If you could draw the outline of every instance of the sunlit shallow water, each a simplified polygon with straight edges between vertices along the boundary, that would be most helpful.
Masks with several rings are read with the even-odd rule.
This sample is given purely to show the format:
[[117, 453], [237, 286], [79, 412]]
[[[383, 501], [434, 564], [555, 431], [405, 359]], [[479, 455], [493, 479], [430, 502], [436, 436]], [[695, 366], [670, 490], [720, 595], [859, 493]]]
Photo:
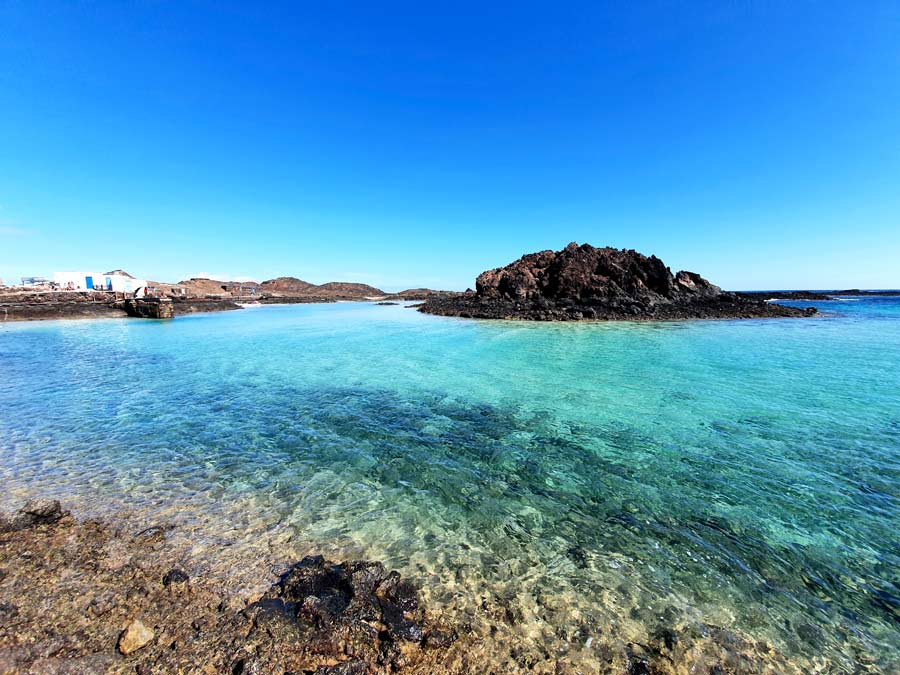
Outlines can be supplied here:
[[[192, 523], [198, 547], [254, 556], [265, 539], [285, 558], [315, 550], [334, 556], [377, 558], [419, 580], [430, 608], [495, 645], [484, 653], [502, 668], [552, 665], [593, 672], [667, 630], [752, 652], [761, 658], [771, 652], [803, 672], [900, 672], [900, 298], [820, 303], [820, 318], [748, 321], [548, 324], [474, 321], [426, 316], [406, 307], [359, 304], [277, 306], [159, 321], [125, 320], [0, 324], [0, 505], [11, 509], [29, 495], [60, 496], [90, 516], [126, 508]], [[699, 647], [672, 669], [707, 673]]]

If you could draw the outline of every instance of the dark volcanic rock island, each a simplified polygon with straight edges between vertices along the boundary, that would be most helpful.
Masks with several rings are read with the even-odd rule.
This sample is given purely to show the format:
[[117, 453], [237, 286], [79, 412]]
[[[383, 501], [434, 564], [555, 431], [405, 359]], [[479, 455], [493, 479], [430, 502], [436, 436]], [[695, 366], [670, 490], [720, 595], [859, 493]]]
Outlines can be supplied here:
[[816, 314], [815, 308], [796, 308], [770, 303], [758, 297], [724, 291], [694, 272], [682, 271], [675, 274], [656, 256], [647, 257], [633, 250], [594, 247], [587, 244], [570, 243], [565, 249], [556, 252], [548, 250], [526, 255], [509, 265], [484, 272], [476, 279], [476, 291], [453, 297], [431, 297], [420, 307], [420, 311], [438, 315], [493, 319], [556, 320], [666, 320], [801, 317]]

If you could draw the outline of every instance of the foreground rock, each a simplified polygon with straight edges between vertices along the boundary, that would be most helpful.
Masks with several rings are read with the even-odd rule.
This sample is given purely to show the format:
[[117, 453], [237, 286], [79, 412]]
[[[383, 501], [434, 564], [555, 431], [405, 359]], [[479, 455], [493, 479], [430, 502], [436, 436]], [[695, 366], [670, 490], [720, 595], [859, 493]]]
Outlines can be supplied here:
[[587, 672], [614, 675], [796, 675], [813, 671], [785, 659], [763, 640], [751, 639], [715, 625], [693, 625], [680, 620], [681, 609], [657, 607], [643, 638], [622, 644], [613, 625], [565, 613], [565, 600], [548, 587], [528, 603], [563, 610], [565, 620], [544, 622], [542, 636], [519, 632], [523, 609], [506, 597], [475, 591], [478, 609], [439, 621], [439, 607], [423, 608], [417, 587], [379, 563], [367, 561], [336, 563], [314, 555], [271, 571], [257, 588], [243, 596], [229, 591], [235, 570], [226, 579], [205, 573], [214, 559], [193, 559], [190, 575], [183, 569], [168, 525], [134, 528], [128, 522], [77, 521], [55, 501], [34, 500], [11, 516], [0, 518], [0, 674], [66, 675], [104, 673], [242, 675], [386, 675], [391, 672], [418, 675], [526, 673], [530, 675], [580, 675]]
[[155, 638], [155, 633], [139, 620], [134, 620], [124, 631], [119, 640], [118, 648], [121, 653], [126, 656], [148, 645]]
[[358, 561], [339, 564], [310, 556], [291, 566], [261, 597], [240, 599], [173, 566], [162, 526], [132, 534], [98, 521], [77, 522], [54, 501], [31, 501], [15, 515], [0, 520], [0, 673], [132, 673], [230, 673], [234, 674], [305, 673], [328, 675], [460, 672], [466, 670], [465, 651], [453, 631], [430, 623], [413, 585], [376, 562]]
[[547, 320], [666, 320], [810, 316], [817, 311], [812, 308], [793, 308], [766, 302], [762, 299], [724, 291], [693, 272], [681, 271], [674, 275], [659, 258], [645, 256], [633, 250], [602, 248], [572, 243], [561, 251], [547, 251], [526, 255], [509, 265], [482, 273], [477, 279], [475, 292], [456, 297], [428, 298], [420, 310], [432, 314], [477, 318]]

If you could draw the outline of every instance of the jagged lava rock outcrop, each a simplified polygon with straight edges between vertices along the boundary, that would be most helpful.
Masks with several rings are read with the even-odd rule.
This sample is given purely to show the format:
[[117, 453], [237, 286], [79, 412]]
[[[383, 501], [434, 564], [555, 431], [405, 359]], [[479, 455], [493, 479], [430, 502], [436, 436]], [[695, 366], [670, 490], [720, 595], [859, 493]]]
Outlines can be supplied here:
[[434, 314], [475, 318], [547, 320], [676, 320], [710, 318], [744, 318], [810, 316], [816, 309], [786, 307], [737, 293], [727, 292], [693, 272], [681, 271], [675, 274], [656, 256], [646, 256], [633, 250], [594, 247], [587, 244], [572, 243], [560, 251], [544, 251], [526, 255], [509, 265], [484, 272], [477, 279], [475, 292], [456, 297], [428, 299], [419, 310]]

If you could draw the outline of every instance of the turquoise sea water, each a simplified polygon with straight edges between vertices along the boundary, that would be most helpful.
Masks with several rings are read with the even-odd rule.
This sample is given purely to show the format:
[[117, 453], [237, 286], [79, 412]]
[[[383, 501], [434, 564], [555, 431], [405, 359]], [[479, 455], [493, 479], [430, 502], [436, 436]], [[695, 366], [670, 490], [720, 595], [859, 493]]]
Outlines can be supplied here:
[[691, 637], [672, 670], [688, 672], [730, 648], [762, 658], [775, 653], [802, 672], [900, 672], [900, 297], [815, 303], [824, 314], [812, 319], [654, 323], [544, 324], [476, 321], [427, 316], [405, 307], [362, 304], [271, 306], [169, 321], [116, 320], [0, 324], [0, 475], [7, 509], [29, 494], [56, 495], [98, 514], [118, 507], [204, 515], [208, 546], [250, 547], [267, 533], [291, 532], [284, 546], [377, 558], [419, 580], [430, 606], [497, 646], [485, 652], [505, 668], [528, 662], [586, 671], [670, 629]]

